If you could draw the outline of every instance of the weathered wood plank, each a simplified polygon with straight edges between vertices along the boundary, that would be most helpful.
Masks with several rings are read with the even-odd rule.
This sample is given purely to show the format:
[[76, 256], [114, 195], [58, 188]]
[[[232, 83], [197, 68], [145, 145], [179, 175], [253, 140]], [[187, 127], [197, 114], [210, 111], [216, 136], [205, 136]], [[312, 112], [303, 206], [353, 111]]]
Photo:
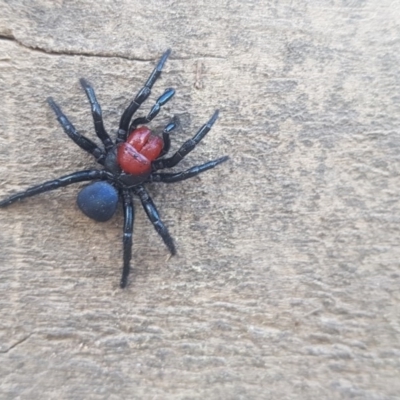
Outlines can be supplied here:
[[81, 214], [74, 203], [79, 185], [26, 200], [0, 212], [0, 323], [0, 398], [99, 399], [138, 398], [153, 399], [305, 399], [338, 398], [393, 399], [399, 397], [399, 202], [400, 50], [399, 7], [390, 0], [277, 2], [273, 1], [182, 2], [164, 1], [78, 2], [20, 1], [0, 3], [0, 192], [2, 198], [33, 184], [96, 164], [65, 136], [44, 100], [51, 95], [81, 132], [94, 139], [89, 106], [78, 81], [83, 76], [95, 86], [109, 132], [115, 134], [120, 115], [165, 49], [172, 47], [173, 53], [152, 95], [153, 100], [168, 86], [178, 90], [152, 126], [159, 129], [175, 113], [181, 120], [183, 128], [172, 135], [175, 149], [219, 108], [222, 115], [210, 134], [182, 164], [185, 168], [228, 153], [231, 162], [198, 178], [170, 186], [152, 185], [149, 190], [177, 244], [179, 255], [171, 259], [138, 204], [135, 227], [133, 274], [128, 290], [118, 289], [122, 262], [122, 212], [108, 223], [92, 223]]

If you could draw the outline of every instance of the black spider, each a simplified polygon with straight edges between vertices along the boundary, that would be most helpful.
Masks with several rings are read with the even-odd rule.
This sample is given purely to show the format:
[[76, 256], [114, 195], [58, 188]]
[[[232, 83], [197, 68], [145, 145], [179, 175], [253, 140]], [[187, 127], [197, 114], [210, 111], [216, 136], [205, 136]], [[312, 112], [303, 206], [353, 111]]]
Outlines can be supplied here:
[[163, 105], [173, 97], [175, 89], [166, 89], [163, 95], [159, 97], [147, 116], [134, 119], [130, 124], [134, 114], [149, 96], [152, 87], [160, 75], [164, 64], [170, 53], [169, 49], [163, 55], [145, 84], [124, 112], [121, 118], [115, 144], [104, 128], [101, 109], [93, 89], [86, 80], [81, 78], [80, 82], [90, 102], [95, 131], [104, 146], [104, 150], [97, 146], [93, 141], [79, 134], [51, 97], [47, 99], [65, 133], [81, 148], [94, 156], [96, 160], [104, 169], [93, 169], [75, 172], [30, 188], [23, 192], [15, 194], [0, 202], [0, 207], [5, 207], [21, 199], [83, 181], [96, 181], [81, 189], [77, 198], [78, 207], [89, 217], [97, 221], [106, 221], [114, 215], [119, 198], [121, 196], [124, 212], [123, 255], [123, 270], [120, 285], [123, 289], [127, 284], [130, 267], [134, 211], [132, 195], [138, 196], [148, 217], [173, 256], [176, 252], [173, 240], [160, 218], [157, 210], [150, 196], [144, 187], [144, 183], [157, 182], [172, 183], [187, 179], [214, 167], [228, 159], [228, 157], [223, 157], [178, 173], [155, 173], [159, 170], [176, 166], [207, 134], [218, 117], [218, 110], [204, 126], [203, 125], [192, 139], [186, 141], [175, 154], [168, 158], [164, 157], [170, 149], [170, 133], [176, 126], [174, 119], [163, 129], [162, 138], [152, 135], [149, 129], [144, 126], [154, 119]]

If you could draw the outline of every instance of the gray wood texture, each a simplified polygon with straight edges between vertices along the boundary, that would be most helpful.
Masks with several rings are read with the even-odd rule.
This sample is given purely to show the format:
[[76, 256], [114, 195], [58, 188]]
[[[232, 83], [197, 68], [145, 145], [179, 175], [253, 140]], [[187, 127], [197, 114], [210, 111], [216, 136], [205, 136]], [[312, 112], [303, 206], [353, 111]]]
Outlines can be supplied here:
[[52, 95], [82, 134], [95, 138], [88, 103], [77, 79], [84, 76], [93, 84], [102, 106], [107, 129], [114, 135], [122, 111], [143, 83], [160, 55], [171, 46], [173, 53], [144, 110], [167, 87], [177, 88], [177, 94], [151, 126], [157, 130], [173, 115], [179, 115], [183, 127], [172, 135], [175, 149], [219, 108], [220, 119], [201, 145], [182, 162], [181, 169], [227, 154], [231, 161], [192, 180], [172, 185], [152, 185], [149, 190], [176, 242], [179, 254], [172, 259], [137, 203], [131, 282], [127, 290], [118, 289], [122, 262], [122, 212], [108, 223], [93, 223], [80, 213], [75, 203], [79, 185], [38, 196], [0, 211], [0, 399], [400, 399], [399, 223], [400, 93], [400, 3], [390, 0], [264, 0], [198, 1], [149, 0], [85, 1], [4, 0], [0, 4], [0, 194], [2, 198], [40, 182], [95, 165], [94, 161], [66, 137], [44, 99]]

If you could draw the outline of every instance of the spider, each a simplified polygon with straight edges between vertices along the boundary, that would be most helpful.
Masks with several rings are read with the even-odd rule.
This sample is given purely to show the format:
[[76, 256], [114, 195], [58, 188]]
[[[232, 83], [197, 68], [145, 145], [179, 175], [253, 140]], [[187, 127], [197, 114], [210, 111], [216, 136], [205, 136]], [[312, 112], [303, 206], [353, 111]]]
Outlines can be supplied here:
[[156, 207], [146, 189], [144, 184], [153, 182], [174, 183], [193, 177], [228, 160], [227, 156], [216, 159], [180, 172], [172, 173], [160, 173], [156, 171], [176, 166], [187, 154], [191, 152], [210, 130], [219, 115], [217, 110], [208, 122], [201, 127], [193, 138], [186, 141], [174, 155], [165, 157], [170, 148], [170, 132], [178, 125], [174, 117], [162, 130], [162, 138], [154, 135], [146, 125], [156, 117], [160, 110], [175, 94], [174, 89], [168, 88], [157, 100], [146, 117], [139, 117], [131, 121], [134, 114], [148, 97], [154, 84], [161, 74], [162, 69], [171, 51], [167, 50], [162, 56], [144, 85], [122, 114], [115, 143], [104, 128], [101, 108], [97, 100], [92, 86], [83, 78], [79, 80], [89, 100], [96, 134], [103, 144], [102, 148], [78, 132], [51, 97], [47, 99], [65, 133], [81, 148], [92, 155], [103, 168], [78, 171], [38, 185], [9, 197], [0, 202], [0, 207], [5, 207], [19, 200], [72, 184], [85, 181], [94, 181], [80, 190], [77, 197], [77, 205], [86, 216], [100, 222], [109, 220], [114, 214], [121, 198], [124, 212], [123, 241], [123, 267], [120, 288], [127, 286], [132, 254], [132, 241], [134, 217], [133, 195], [138, 196], [149, 219], [173, 256], [177, 253], [174, 242], [162, 220]]

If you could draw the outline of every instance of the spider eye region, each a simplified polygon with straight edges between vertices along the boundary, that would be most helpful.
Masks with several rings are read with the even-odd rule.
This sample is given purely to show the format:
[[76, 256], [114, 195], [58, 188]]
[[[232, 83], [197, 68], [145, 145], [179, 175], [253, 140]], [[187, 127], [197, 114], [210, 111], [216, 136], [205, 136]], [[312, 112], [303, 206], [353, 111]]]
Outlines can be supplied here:
[[134, 175], [141, 175], [149, 173], [151, 170], [151, 162], [155, 160], [160, 155], [163, 148], [163, 140], [159, 137], [152, 135], [150, 129], [144, 126], [135, 129], [129, 136], [126, 142], [119, 145], [117, 152], [117, 161], [122, 170], [127, 173]]
[[98, 181], [82, 188], [78, 195], [77, 200], [78, 206], [84, 214], [90, 218], [100, 222], [104, 222], [110, 219], [114, 214], [116, 210], [118, 202], [118, 192], [111, 184], [102, 181]]

